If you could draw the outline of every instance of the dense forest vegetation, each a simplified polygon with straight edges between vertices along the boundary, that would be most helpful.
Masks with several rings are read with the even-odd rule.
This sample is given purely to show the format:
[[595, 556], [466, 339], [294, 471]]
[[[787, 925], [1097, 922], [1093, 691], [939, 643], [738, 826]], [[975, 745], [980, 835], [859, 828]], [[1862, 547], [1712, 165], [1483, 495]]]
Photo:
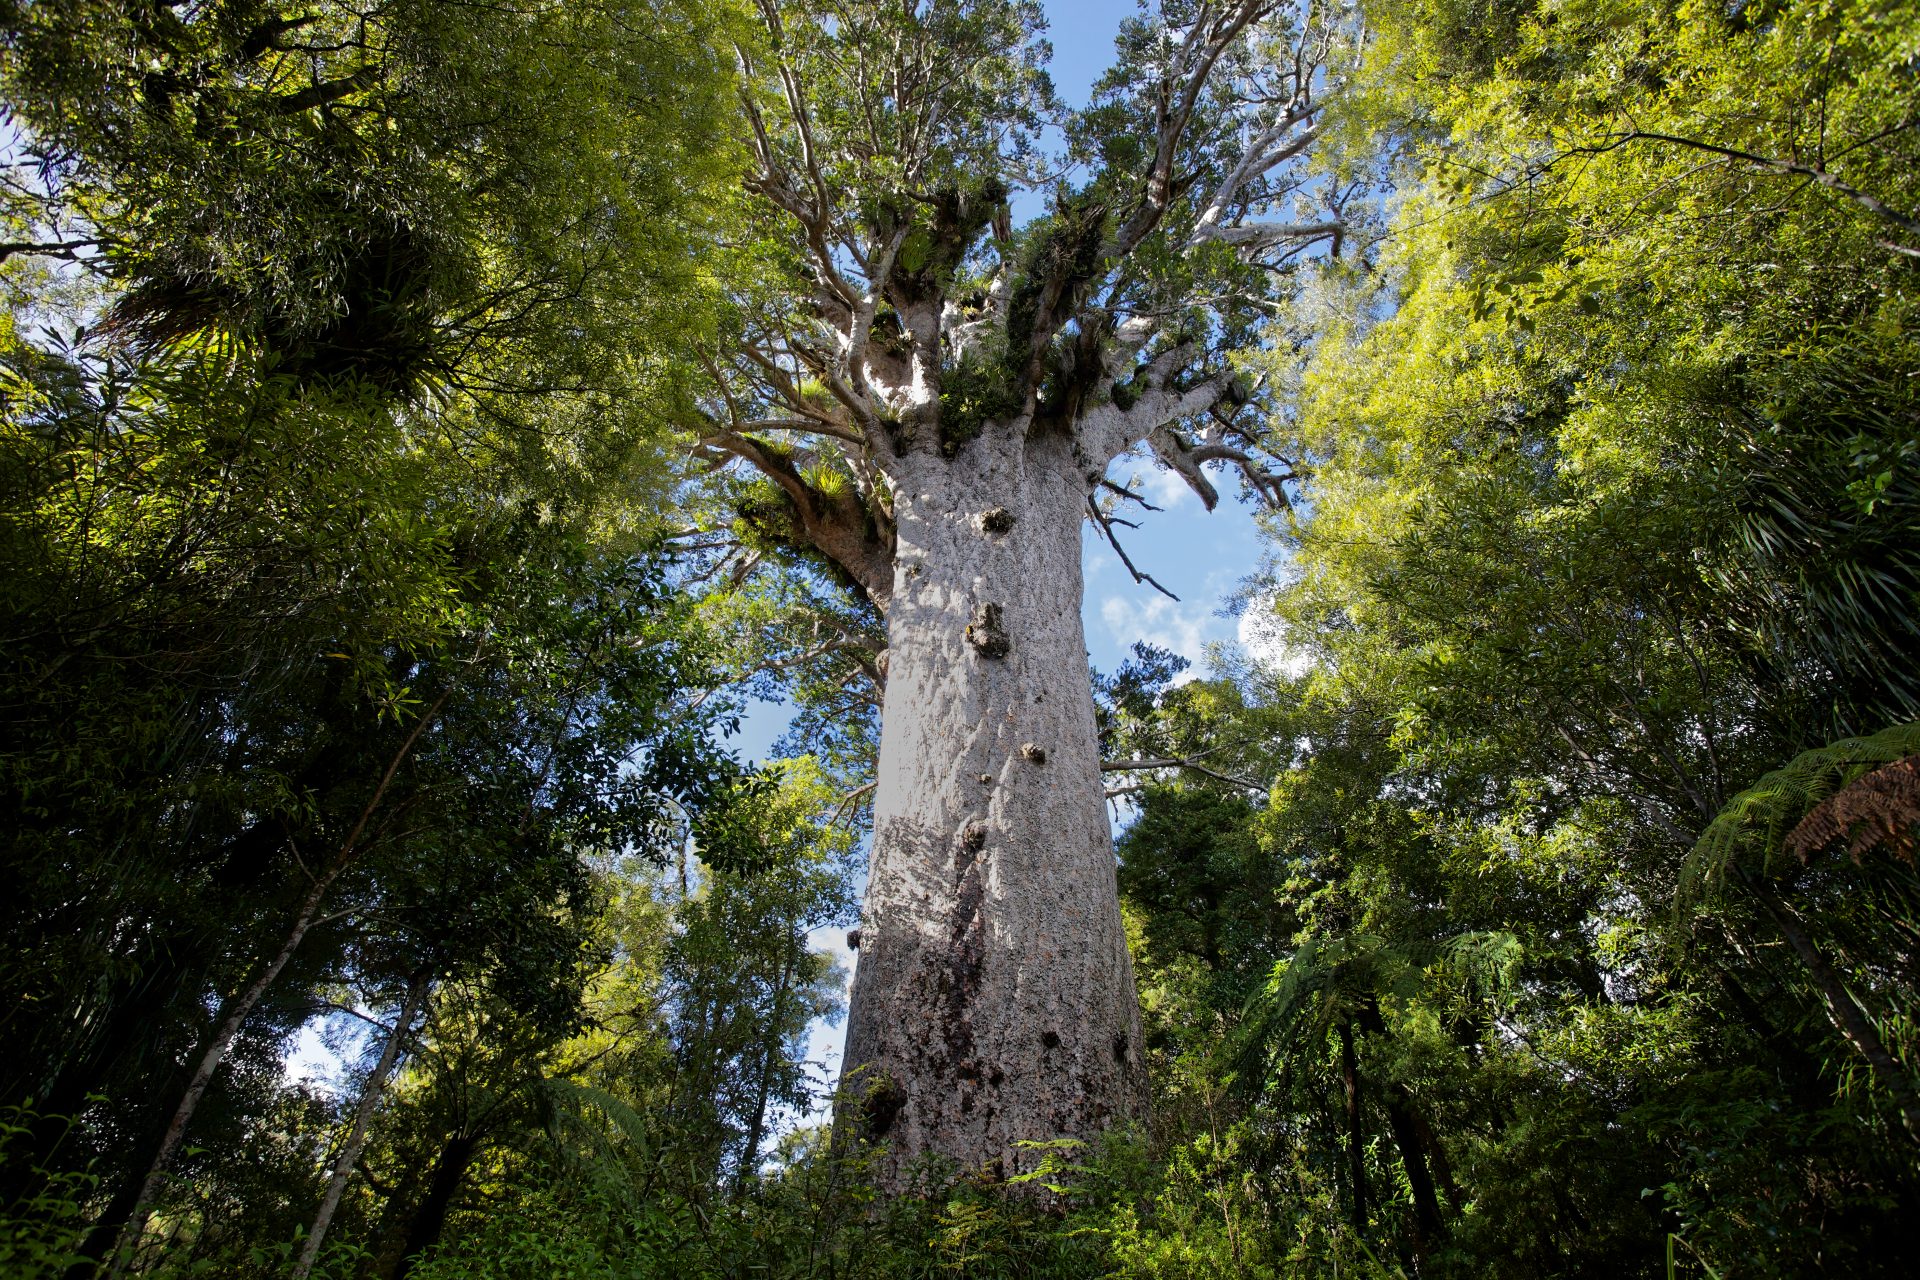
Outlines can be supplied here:
[[[0, 1276], [507, 1278], [1005, 1276], [1735, 1277], [1909, 1274], [1920, 1230], [1920, 4], [1897, 0], [1392, 0], [1355, 5], [1160, 0], [1129, 21], [1091, 108], [1065, 112], [1045, 80], [1039, 6], [1020, 0], [756, 0], [2, 0], [6, 175], [0, 186], [0, 793], [5, 833], [0, 982]], [[949, 371], [950, 423], [1005, 411], [1011, 334], [1033, 337], [1028, 406], [1139, 404], [1176, 351], [1217, 362], [1158, 387], [1179, 404], [1205, 380], [1236, 415], [1153, 443], [1161, 464], [1264, 501], [1265, 570], [1242, 590], [1287, 659], [1222, 652], [1206, 672], [1152, 647], [1092, 683], [1151, 1103], [1095, 1141], [1035, 1132], [1017, 1167], [920, 1159], [901, 1183], [873, 1126], [806, 1124], [828, 1086], [805, 1061], [808, 1026], [843, 1013], [845, 975], [810, 935], [858, 926], [888, 659], [883, 600], [820, 540], [832, 502], [890, 503], [851, 449], [792, 444], [781, 423], [832, 436], [872, 398], [767, 360], [777, 414], [729, 374], [775, 314], [795, 333], [819, 318], [789, 296], [809, 251], [852, 272], [854, 249], [810, 242], [809, 196], [770, 177], [790, 155], [968, 318], [1006, 281], [1012, 310], [994, 359]], [[1261, 200], [1290, 221], [1273, 257], [1236, 256], [1258, 233], [1205, 209], [1203, 174], [1248, 168], [1260, 85], [1282, 78], [1301, 135]], [[929, 155], [960, 174], [997, 155], [1047, 206], [1015, 227], [1006, 186], [932, 187], [856, 141], [876, 120], [928, 119]], [[1160, 317], [1138, 380], [1092, 384], [1089, 321], [1038, 325], [1065, 297]], [[968, 68], [933, 113], [865, 62], [919, 32]], [[727, 743], [750, 696], [794, 706], [780, 762], [752, 768]], [[1175, 156], [1167, 67], [1210, 39]], [[347, 1066], [337, 1088], [307, 1080], [295, 1058], [319, 1028]], [[876, 345], [911, 345], [911, 324], [848, 304]], [[795, 69], [856, 88], [806, 116]], [[1109, 492], [1091, 511], [1109, 535], [1137, 493]], [[791, 153], [763, 124], [788, 108], [802, 121]], [[987, 446], [943, 427], [945, 457]]]

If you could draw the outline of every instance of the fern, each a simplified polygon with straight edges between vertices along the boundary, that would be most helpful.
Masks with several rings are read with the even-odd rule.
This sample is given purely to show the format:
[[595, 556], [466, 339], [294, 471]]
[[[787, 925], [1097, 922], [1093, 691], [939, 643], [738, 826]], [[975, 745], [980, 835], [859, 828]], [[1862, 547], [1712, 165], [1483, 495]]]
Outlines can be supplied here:
[[629, 1103], [604, 1088], [559, 1076], [543, 1076], [532, 1084], [547, 1112], [547, 1130], [562, 1165], [591, 1178], [622, 1168], [624, 1158], [648, 1159], [654, 1137], [646, 1116]]
[[1370, 933], [1331, 940], [1309, 938], [1276, 964], [1268, 983], [1248, 1001], [1243, 1035], [1235, 1049], [1242, 1068], [1265, 1067], [1269, 1045], [1279, 1045], [1275, 1057], [1325, 1037], [1342, 1008], [1371, 996], [1413, 1001], [1450, 988], [1497, 1003], [1512, 986], [1523, 950], [1517, 936], [1505, 931], [1475, 931], [1433, 941], [1396, 945]]
[[1846, 738], [1802, 754], [1737, 795], [1707, 827], [1682, 866], [1677, 904], [1683, 908], [1713, 893], [1737, 864], [1770, 876], [1780, 867], [1790, 833], [1811, 809], [1872, 770], [1920, 752], [1920, 721], [1892, 727], [1865, 738]]

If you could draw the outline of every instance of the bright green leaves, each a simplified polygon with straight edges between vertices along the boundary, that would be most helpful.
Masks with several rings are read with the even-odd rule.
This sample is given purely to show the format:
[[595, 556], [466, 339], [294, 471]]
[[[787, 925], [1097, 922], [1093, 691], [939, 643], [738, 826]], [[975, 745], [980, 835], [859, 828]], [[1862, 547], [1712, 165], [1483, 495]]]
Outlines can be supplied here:
[[711, 286], [695, 272], [691, 248], [710, 231], [732, 175], [718, 124], [731, 90], [731, 69], [712, 45], [729, 15], [683, 16], [654, 29], [656, 13], [616, 4], [467, 8], [407, 3], [364, 17], [344, 7], [249, 4], [144, 16], [112, 4], [22, 10], [9, 62], [11, 98], [46, 178], [13, 189], [24, 214], [52, 223], [73, 222], [101, 241], [97, 261], [125, 283], [103, 306], [111, 333], [146, 346], [216, 334], [270, 371], [308, 384], [354, 381], [415, 401], [483, 400], [493, 445], [548, 434], [554, 458], [592, 465], [593, 442], [530, 405], [571, 406], [632, 436], [645, 401], [670, 398], [675, 344], [711, 323]]
[[[1904, 491], [1904, 457], [1903, 396], [1880, 371], [1912, 362], [1901, 320], [1909, 305], [1898, 255], [1872, 245], [1885, 220], [1808, 172], [1792, 172], [1646, 133], [1826, 166], [1799, 128], [1820, 110], [1850, 122], [1846, 141], [1830, 135], [1831, 173], [1911, 145], [1889, 71], [1905, 37], [1860, 6], [1794, 6], [1765, 28], [1600, 4], [1503, 15], [1489, 61], [1476, 61], [1467, 31], [1493, 19], [1473, 8], [1422, 5], [1417, 23], [1384, 26], [1382, 60], [1360, 101], [1432, 133], [1413, 165], [1422, 180], [1404, 201], [1393, 310], [1353, 345], [1336, 329], [1307, 381], [1306, 444], [1326, 451], [1316, 477], [1328, 504], [1318, 522], [1331, 555], [1308, 558], [1308, 579], [1353, 572], [1381, 585], [1366, 548], [1409, 518], [1406, 573], [1387, 594], [1454, 581], [1465, 565], [1445, 549], [1474, 526], [1462, 513], [1487, 512], [1487, 566], [1529, 565], [1507, 580], [1539, 618], [1582, 607], [1576, 583], [1641, 577], [1624, 595], [1704, 601], [1708, 581], [1741, 584], [1721, 620], [1752, 629], [1754, 649], [1775, 652], [1792, 625], [1755, 616], [1768, 591], [1753, 575], [1754, 556], [1777, 564], [1833, 622], [1828, 653], [1846, 653], [1843, 705], [1873, 700], [1856, 682], [1901, 683], [1863, 637], [1902, 633], [1909, 569], [1890, 547]], [[1549, 652], [1493, 622], [1474, 651], [1522, 656]], [[1671, 650], [1680, 663], [1722, 624], [1702, 620], [1700, 634]], [[1489, 613], [1504, 613], [1486, 577], [1467, 572]], [[1754, 422], [1786, 412], [1795, 426], [1756, 431]], [[1816, 411], [1796, 387], [1829, 384]], [[1462, 670], [1452, 682], [1466, 691], [1492, 686]], [[1365, 510], [1371, 530], [1339, 526]], [[1337, 425], [1338, 439], [1315, 435], [1314, 423]], [[1798, 565], [1777, 558], [1786, 545], [1800, 547]], [[1855, 514], [1832, 510], [1841, 489]], [[1445, 616], [1429, 598], [1418, 616]], [[1741, 530], [1731, 549], [1718, 530]]]
[[[1556, 1272], [1511, 1230], [1529, 1202], [1561, 1215], [1545, 1233], [1589, 1266], [1655, 1227], [1633, 1197], [1663, 1200], [1705, 1257], [1784, 1275], [1806, 1267], [1825, 1208], [1799, 1189], [1815, 1170], [1872, 1166], [1855, 1207], [1873, 1230], [1875, 1199], [1911, 1177], [1911, 1034], [1912, 977], [1879, 967], [1911, 925], [1915, 895], [1906, 863], [1824, 854], [1703, 902], [1688, 890], [1725, 868], [1759, 866], [1787, 778], [1768, 771], [1837, 735], [1911, 720], [1915, 525], [1911, 499], [1913, 273], [1900, 236], [1919, 205], [1911, 11], [1865, 4], [1649, 5], [1598, 1], [1534, 6], [1425, 3], [1371, 10], [1377, 44], [1333, 121], [1338, 146], [1365, 149], [1370, 128], [1403, 181], [1382, 281], [1331, 274], [1296, 301], [1279, 333], [1317, 332], [1303, 375], [1268, 357], [1276, 383], [1297, 387], [1289, 427], [1311, 470], [1273, 587], [1289, 643], [1320, 658], [1299, 714], [1302, 765], [1281, 777], [1260, 829], [1299, 885], [1290, 892], [1317, 948], [1420, 949], [1451, 936], [1506, 931], [1521, 947], [1509, 1005], [1408, 990], [1382, 1072], [1434, 1109], [1490, 1107], [1509, 1118], [1446, 1145], [1474, 1188], [1449, 1226], [1466, 1258], [1514, 1257], [1514, 1275]], [[1585, 1224], [1572, 1229], [1521, 1153], [1578, 1150], [1631, 1176], [1574, 1179]], [[1299, 1078], [1331, 1084], [1339, 1067], [1322, 1035]], [[1773, 1233], [1759, 1255], [1738, 1244], [1751, 1220]]]

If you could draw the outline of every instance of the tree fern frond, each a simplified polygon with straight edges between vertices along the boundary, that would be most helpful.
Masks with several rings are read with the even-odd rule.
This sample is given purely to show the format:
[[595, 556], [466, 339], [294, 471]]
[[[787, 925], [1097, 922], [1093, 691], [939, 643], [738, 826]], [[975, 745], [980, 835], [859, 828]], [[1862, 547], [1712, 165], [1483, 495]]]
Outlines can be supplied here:
[[1440, 987], [1464, 985], [1469, 994], [1496, 1001], [1512, 988], [1522, 954], [1519, 939], [1507, 931], [1475, 931], [1437, 940], [1396, 946], [1375, 935], [1356, 935], [1330, 940], [1310, 937], [1277, 963], [1267, 984], [1248, 1000], [1241, 1036], [1233, 1049], [1241, 1070], [1257, 1078], [1275, 1058], [1284, 1057], [1292, 1048], [1317, 1042], [1331, 1030], [1335, 1017], [1358, 1002], [1385, 996], [1414, 1000]]
[[560, 1161], [588, 1174], [619, 1167], [622, 1147], [644, 1159], [652, 1148], [652, 1135], [645, 1117], [632, 1105], [602, 1088], [563, 1077], [546, 1076], [535, 1084], [547, 1108], [547, 1128]]
[[1868, 772], [1815, 806], [1786, 836], [1785, 846], [1805, 863], [1815, 851], [1846, 839], [1853, 864], [1860, 865], [1865, 854], [1883, 847], [1912, 866], [1914, 862], [1914, 828], [1920, 824], [1920, 755], [1910, 756]]
[[1812, 808], [1869, 771], [1920, 752], [1920, 721], [1892, 727], [1865, 738], [1846, 738], [1802, 754], [1734, 797], [1706, 829], [1682, 866], [1677, 902], [1682, 908], [1714, 893], [1736, 863], [1745, 863], [1762, 874], [1771, 874], [1781, 862], [1788, 834]]

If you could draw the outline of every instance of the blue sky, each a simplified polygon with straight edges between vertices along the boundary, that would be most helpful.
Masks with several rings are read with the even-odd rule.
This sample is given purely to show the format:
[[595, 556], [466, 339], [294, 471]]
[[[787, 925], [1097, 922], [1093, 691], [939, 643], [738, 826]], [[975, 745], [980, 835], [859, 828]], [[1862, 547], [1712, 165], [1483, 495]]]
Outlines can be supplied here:
[[1131, 0], [1044, 0], [1053, 54], [1050, 70], [1057, 90], [1070, 105], [1084, 107], [1089, 86], [1111, 65], [1114, 38], [1123, 19], [1139, 11]]

